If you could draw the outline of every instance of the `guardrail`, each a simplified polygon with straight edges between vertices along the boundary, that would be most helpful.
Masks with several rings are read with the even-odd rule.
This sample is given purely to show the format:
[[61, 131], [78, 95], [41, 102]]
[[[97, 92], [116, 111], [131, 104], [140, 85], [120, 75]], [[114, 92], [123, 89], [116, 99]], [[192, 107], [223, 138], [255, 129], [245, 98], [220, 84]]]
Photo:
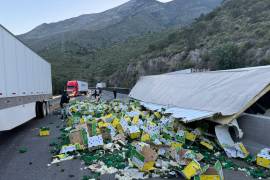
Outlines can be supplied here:
[[[108, 87], [104, 88], [99, 88], [102, 90], [114, 92], [112, 91], [116, 90], [117, 93], [125, 94], [129, 94], [131, 89], [127, 88], [115, 87]], [[96, 87], [91, 87], [88, 89], [92, 90], [96, 89]]]

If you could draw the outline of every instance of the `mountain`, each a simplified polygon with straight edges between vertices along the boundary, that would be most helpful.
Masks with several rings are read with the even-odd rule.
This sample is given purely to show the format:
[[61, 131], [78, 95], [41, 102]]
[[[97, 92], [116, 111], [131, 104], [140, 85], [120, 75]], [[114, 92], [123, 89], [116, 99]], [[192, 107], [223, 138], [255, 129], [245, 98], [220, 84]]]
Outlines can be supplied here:
[[166, 4], [155, 0], [130, 0], [129, 2], [117, 7], [101, 13], [84, 15], [59, 22], [41, 25], [27, 33], [19, 36], [21, 39], [35, 49], [39, 51], [49, 47], [53, 44], [57, 44], [62, 45], [66, 42], [72, 42], [88, 48], [104, 47], [113, 43], [125, 40], [130, 37], [141, 35], [149, 31], [157, 32], [173, 26], [183, 26], [188, 24], [201, 15], [209, 12], [218, 5], [219, 5], [222, 0], [175, 0]]
[[126, 69], [114, 73], [109, 79], [111, 84], [119, 84], [127, 86], [132, 86], [140, 76], [152, 74], [158, 74], [186, 68], [204, 68], [213, 70], [222, 69], [227, 69], [270, 64], [270, 0], [227, 0], [219, 7], [210, 13], [199, 18], [190, 26], [168, 33], [155, 41], [149, 44], [147, 51], [131, 60]]
[[[166, 3], [162, 3], [155, 0], [131, 0], [126, 3], [117, 7], [101, 13], [93, 14], [88, 14], [58, 22], [47, 24], [43, 24], [25, 34], [20, 35], [19, 38], [52, 63], [53, 73], [54, 93], [62, 88], [65, 81], [73, 78], [78, 79], [80, 78], [88, 81], [93, 84], [99, 80], [103, 80], [114, 73], [121, 68], [127, 67], [129, 60], [135, 58], [138, 52], [144, 53], [150, 43], [155, 40], [160, 39], [168, 29], [178, 29], [186, 26], [192, 23], [197, 18], [211, 11], [220, 4], [222, 0], [176, 0]], [[137, 44], [134, 42], [140, 42], [141, 44]], [[120, 57], [115, 57], [116, 53]], [[122, 53], [123, 47], [123, 45], [125, 49]]]

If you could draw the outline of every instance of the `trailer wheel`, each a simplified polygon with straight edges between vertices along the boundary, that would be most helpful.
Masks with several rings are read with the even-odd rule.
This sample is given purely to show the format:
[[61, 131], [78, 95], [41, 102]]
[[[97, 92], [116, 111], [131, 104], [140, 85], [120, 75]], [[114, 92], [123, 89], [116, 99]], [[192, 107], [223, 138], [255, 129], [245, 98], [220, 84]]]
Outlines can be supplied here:
[[42, 102], [36, 102], [36, 117], [38, 118], [42, 118]]
[[42, 118], [47, 116], [47, 104], [46, 106], [47, 103], [46, 102], [42, 102], [42, 112], [41, 110], [42, 114]]
[[50, 105], [48, 101], [44, 103], [46, 103], [46, 114], [49, 115], [50, 113]]
[[47, 107], [46, 102], [36, 102], [36, 117], [38, 118], [42, 118], [46, 116], [47, 116]]

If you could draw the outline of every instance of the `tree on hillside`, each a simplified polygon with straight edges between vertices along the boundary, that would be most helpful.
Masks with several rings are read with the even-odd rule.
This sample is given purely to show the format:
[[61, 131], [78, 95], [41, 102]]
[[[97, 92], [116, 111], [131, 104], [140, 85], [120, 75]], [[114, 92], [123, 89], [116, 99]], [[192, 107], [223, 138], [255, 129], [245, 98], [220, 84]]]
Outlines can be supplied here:
[[227, 43], [218, 47], [212, 51], [212, 58], [215, 58], [213, 59], [216, 63], [217, 69], [222, 69], [220, 70], [227, 69], [231, 69], [238, 68], [242, 66], [243, 66], [241, 54], [240, 50], [238, 46], [232, 43]]

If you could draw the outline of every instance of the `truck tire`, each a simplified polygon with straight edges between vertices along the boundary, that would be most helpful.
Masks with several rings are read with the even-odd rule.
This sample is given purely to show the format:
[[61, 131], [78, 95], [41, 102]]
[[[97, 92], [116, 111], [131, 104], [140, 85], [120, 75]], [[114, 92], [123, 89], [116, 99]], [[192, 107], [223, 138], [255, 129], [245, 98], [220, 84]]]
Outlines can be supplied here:
[[42, 109], [41, 114], [42, 112], [41, 116], [42, 114], [42, 118], [47, 116], [47, 104], [46, 106], [47, 103], [46, 102], [42, 102]]
[[49, 115], [50, 113], [50, 105], [48, 101], [46, 103], [46, 114]]
[[44, 102], [36, 102], [36, 117], [39, 118], [39, 119], [44, 117], [47, 116], [47, 105], [46, 104], [48, 103]]
[[36, 117], [38, 118], [42, 118], [42, 112], [41, 114], [42, 110], [42, 102], [36, 102]]

